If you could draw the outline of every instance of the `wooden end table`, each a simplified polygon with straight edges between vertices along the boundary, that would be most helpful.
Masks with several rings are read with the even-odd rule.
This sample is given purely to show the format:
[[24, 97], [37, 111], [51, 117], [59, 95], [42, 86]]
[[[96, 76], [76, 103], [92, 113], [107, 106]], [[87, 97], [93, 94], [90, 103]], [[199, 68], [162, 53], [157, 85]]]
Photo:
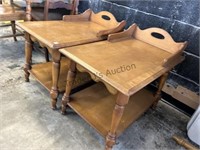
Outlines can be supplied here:
[[[145, 30], [141, 30], [134, 24], [127, 30], [123, 32], [110, 35], [107, 41], [104, 41], [58, 50], [70, 59], [70, 65], [67, 78], [67, 83], [65, 93], [62, 99], [62, 113], [65, 114], [66, 110], [66, 104], [74, 110], [85, 120], [99, 132], [102, 136], [106, 138], [106, 149], [111, 149], [115, 143], [118, 136], [134, 121], [151, 106], [155, 107], [158, 101], [161, 97], [161, 90], [167, 78], [167, 75], [170, 69], [182, 61], [184, 58], [181, 54], [187, 43], [176, 43], [166, 31], [158, 28], [150, 28]], [[86, 89], [80, 91], [70, 96], [70, 92], [76, 74], [76, 70], [89, 73], [94, 81], [100, 82]], [[158, 86], [158, 91], [154, 94], [143, 87], [160, 77], [160, 82]]]
[[[29, 75], [31, 74], [45, 87], [50, 91], [52, 102], [52, 108], [55, 109], [56, 107], [56, 103], [59, 92], [63, 92], [65, 89], [65, 77], [68, 69], [69, 63], [69, 59], [63, 59], [60, 66], [61, 55], [58, 49], [66, 47], [70, 47], [78, 45], [100, 41], [107, 39], [108, 34], [117, 32], [122, 31], [126, 23], [125, 21], [117, 22], [115, 18], [111, 13], [104, 11], [94, 14], [90, 9], [79, 15], [68, 15], [64, 16], [62, 21], [35, 21], [30, 22], [18, 23], [18, 26], [25, 30], [25, 66], [24, 68], [26, 81], [29, 81]], [[38, 41], [41, 46], [47, 48], [52, 57], [53, 62], [31, 65], [32, 51], [32, 42]], [[83, 77], [85, 80], [87, 75], [77, 75], [81, 78], [75, 86], [84, 84]]]

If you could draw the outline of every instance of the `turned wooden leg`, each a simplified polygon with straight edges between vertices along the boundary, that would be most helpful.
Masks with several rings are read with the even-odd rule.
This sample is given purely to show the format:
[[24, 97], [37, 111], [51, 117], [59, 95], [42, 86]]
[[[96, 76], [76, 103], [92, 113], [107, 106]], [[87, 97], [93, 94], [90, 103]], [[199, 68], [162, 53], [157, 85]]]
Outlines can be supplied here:
[[16, 28], [15, 21], [11, 21], [11, 25], [13, 34], [14, 41], [17, 41], [16, 34]]
[[52, 101], [51, 102], [51, 106], [54, 111], [56, 108], [57, 98], [59, 93], [58, 92], [58, 85], [60, 70], [60, 65], [61, 55], [58, 50], [52, 50], [52, 60], [53, 58], [52, 67], [52, 83], [53, 83], [50, 93]]
[[66, 113], [66, 108], [67, 104], [69, 101], [69, 96], [74, 82], [76, 74], [76, 63], [71, 60], [70, 61], [69, 70], [67, 76], [67, 80], [65, 93], [62, 99], [62, 106], [61, 113], [64, 114]]
[[153, 109], [155, 109], [159, 100], [161, 99], [161, 92], [166, 80], [167, 80], [168, 74], [170, 73], [167, 72], [161, 76], [160, 79], [157, 92], [155, 94], [155, 100], [152, 106]]
[[33, 44], [30, 38], [30, 35], [27, 33], [25, 33], [25, 41], [26, 39], [25, 44], [25, 64], [24, 68], [25, 76], [25, 81], [28, 82], [29, 82], [29, 74], [30, 76], [29, 70], [31, 69], [31, 65], [32, 51], [32, 44]]
[[118, 93], [118, 95], [115, 106], [114, 111], [113, 109], [112, 119], [110, 131], [109, 131], [107, 136], [106, 137], [106, 148], [104, 149], [108, 150], [111, 150], [113, 146], [116, 142], [116, 132], [121, 119], [124, 111], [125, 105], [128, 103], [129, 97], [121, 93]]
[[46, 63], [47, 62], [49, 62], [49, 53], [47, 48], [44, 48], [45, 56]]
[[31, 5], [32, 1], [28, 0], [26, 0], [26, 19], [25, 17], [26, 21], [31, 21], [32, 18], [31, 15], [32, 10]]

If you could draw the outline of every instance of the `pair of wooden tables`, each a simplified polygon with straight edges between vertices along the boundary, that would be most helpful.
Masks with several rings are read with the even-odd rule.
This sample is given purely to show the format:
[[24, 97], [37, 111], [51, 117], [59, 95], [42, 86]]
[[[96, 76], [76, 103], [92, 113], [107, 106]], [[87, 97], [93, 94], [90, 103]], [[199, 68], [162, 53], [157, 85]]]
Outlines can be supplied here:
[[[106, 138], [106, 149], [112, 149], [117, 137], [134, 121], [151, 106], [155, 106], [160, 98], [161, 90], [167, 77], [168, 71], [183, 60], [182, 52], [187, 43], [176, 43], [166, 31], [158, 28], [150, 28], [145, 30], [141, 30], [134, 24], [128, 30], [118, 33], [114, 33], [121, 30], [126, 22], [117, 23], [111, 14], [102, 12], [96, 15], [88, 11], [83, 14], [76, 16], [65, 16], [64, 21], [20, 23], [19, 25], [26, 31], [26, 44], [25, 51], [26, 55], [25, 74], [27, 82], [30, 73], [34, 75], [49, 91], [52, 84], [51, 92], [52, 106], [55, 109], [58, 91], [64, 91], [64, 87], [66, 87], [65, 93], [62, 99], [62, 113], [65, 114], [67, 104], [74, 110], [103, 136]], [[38, 40], [42, 45], [48, 48], [53, 60], [53, 63], [38, 64], [37, 66], [31, 66], [32, 41]], [[97, 83], [74, 94], [70, 95], [71, 89], [88, 81], [88, 75]], [[144, 87], [159, 77], [160, 81], [157, 92], [154, 94]], [[61, 61], [61, 70], [60, 67], [61, 53], [69, 58]], [[77, 84], [76, 79], [83, 79], [82, 76], [86, 76], [86, 80], [82, 80]], [[63, 82], [64, 77], [67, 77], [67, 81]], [[108, 40], [104, 40], [109, 33]], [[52, 67], [52, 77], [51, 74], [51, 65]], [[89, 18], [94, 21], [88, 21]]]
[[[25, 66], [24, 68], [26, 81], [29, 81], [29, 75], [31, 74], [46, 88], [50, 91], [52, 100], [52, 108], [55, 109], [56, 107], [56, 103], [59, 92], [64, 92], [66, 83], [66, 76], [68, 68], [69, 63], [69, 59], [61, 58], [61, 54], [58, 50], [61, 48], [95, 42], [107, 39], [107, 36], [112, 33], [122, 31], [126, 23], [125, 21], [117, 22], [115, 18], [111, 13], [104, 11], [95, 14], [90, 10], [86, 10], [83, 14], [77, 15], [70, 15], [64, 16], [62, 21], [37, 21], [18, 23], [18, 26], [25, 30], [25, 40], [26, 38], [25, 47]], [[34, 65], [31, 64], [33, 42], [37, 42], [43, 47], [47, 48], [52, 57], [52, 62], [36, 64]], [[86, 74], [78, 74], [79, 79], [77, 79], [77, 84], [73, 86], [75, 88], [84, 84], [90, 80]]]

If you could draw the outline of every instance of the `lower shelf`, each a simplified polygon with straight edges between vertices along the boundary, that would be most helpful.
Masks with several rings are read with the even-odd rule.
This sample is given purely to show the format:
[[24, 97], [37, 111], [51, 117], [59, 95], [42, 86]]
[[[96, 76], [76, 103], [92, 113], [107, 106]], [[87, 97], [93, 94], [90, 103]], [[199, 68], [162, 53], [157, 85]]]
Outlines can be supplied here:
[[[46, 62], [48, 63], [43, 63], [32, 65], [32, 69], [29, 71], [31, 75], [33, 75], [46, 89], [50, 91], [52, 86], [52, 62]], [[69, 67], [69, 59], [65, 58], [62, 58], [61, 60], [60, 75], [58, 83], [58, 86], [59, 92], [64, 92], [65, 90], [66, 84], [66, 80]], [[74, 88], [78, 87], [87, 83], [91, 80], [90, 76], [86, 73], [81, 73], [77, 72], [76, 78], [74, 84], [73, 83], [73, 88]]]
[[[112, 117], [112, 113], [114, 108], [116, 99], [116, 95], [111, 95], [106, 89], [103, 84], [99, 83], [96, 84], [76, 93], [72, 95], [71, 101], [70, 101], [68, 105], [74, 110], [85, 120], [98, 131], [101, 135], [105, 137], [110, 129]], [[117, 136], [119, 136], [128, 126], [145, 112], [152, 104], [154, 100], [153, 93], [145, 89], [142, 89], [131, 97], [128, 104], [127, 104], [125, 108], [124, 113], [117, 131]]]

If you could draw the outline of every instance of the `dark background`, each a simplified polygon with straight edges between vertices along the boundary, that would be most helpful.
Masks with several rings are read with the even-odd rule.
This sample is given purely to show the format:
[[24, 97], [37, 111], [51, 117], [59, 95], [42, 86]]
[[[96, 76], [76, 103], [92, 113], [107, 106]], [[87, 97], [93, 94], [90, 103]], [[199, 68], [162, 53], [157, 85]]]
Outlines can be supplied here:
[[98, 12], [103, 10], [110, 11], [116, 17], [118, 21], [124, 20], [128, 21], [127, 22], [126, 28], [134, 23], [138, 24], [141, 29], [152, 27], [159, 27], [164, 29], [168, 31], [176, 42], [181, 41], [186, 41], [190, 42], [184, 53], [186, 57], [185, 61], [176, 67], [170, 74], [169, 78], [167, 82], [174, 86], [180, 85], [198, 94], [199, 94], [199, 45], [200, 41], [199, 37], [200, 33], [200, 0], [81, 0], [79, 7], [79, 11], [82, 12], [90, 7], [94, 12]]

